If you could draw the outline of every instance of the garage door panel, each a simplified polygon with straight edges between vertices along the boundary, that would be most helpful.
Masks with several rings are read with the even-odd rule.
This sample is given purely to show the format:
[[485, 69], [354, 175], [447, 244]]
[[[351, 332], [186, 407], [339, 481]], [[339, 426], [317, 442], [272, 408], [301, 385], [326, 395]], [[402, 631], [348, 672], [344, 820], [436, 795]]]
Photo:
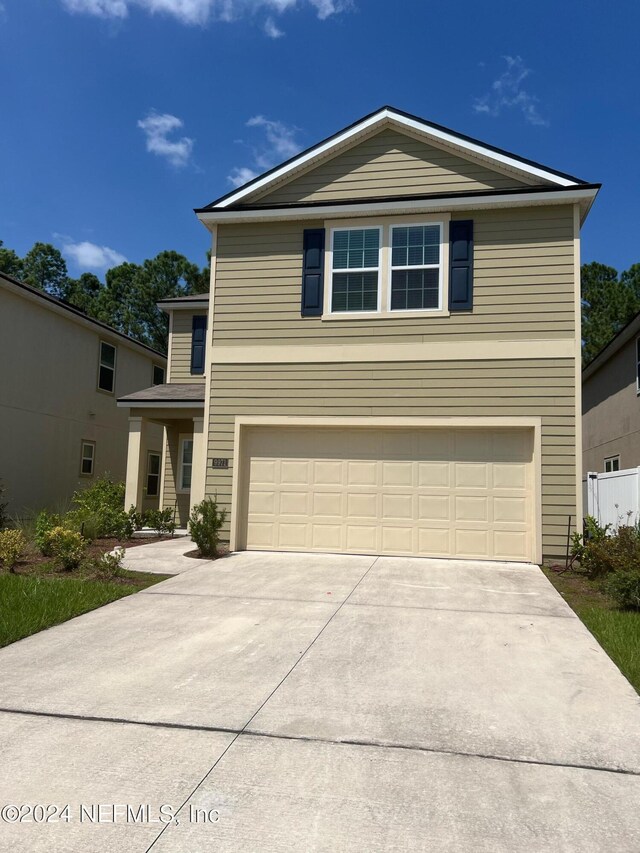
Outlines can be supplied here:
[[533, 557], [534, 474], [533, 467], [533, 431], [366, 429], [267, 428], [263, 440], [260, 429], [252, 430], [247, 445], [250, 456], [245, 475], [248, 492], [246, 542], [248, 548], [306, 550], [516, 560], [527, 560]]

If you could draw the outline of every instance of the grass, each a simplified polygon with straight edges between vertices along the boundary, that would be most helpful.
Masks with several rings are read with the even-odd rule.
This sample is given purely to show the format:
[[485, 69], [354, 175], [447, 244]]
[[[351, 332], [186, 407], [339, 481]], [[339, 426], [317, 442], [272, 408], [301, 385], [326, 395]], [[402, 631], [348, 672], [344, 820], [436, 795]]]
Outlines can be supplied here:
[[640, 694], [640, 611], [624, 611], [617, 609], [612, 599], [599, 589], [598, 585], [579, 572], [567, 572], [562, 575], [545, 568], [545, 574], [554, 586], [572, 608], [633, 686]]
[[26, 575], [4, 573], [0, 575], [0, 647], [4, 646], [137, 591], [165, 579], [165, 576], [122, 571], [117, 579], [85, 579], [77, 577], [48, 577], [43, 574]]

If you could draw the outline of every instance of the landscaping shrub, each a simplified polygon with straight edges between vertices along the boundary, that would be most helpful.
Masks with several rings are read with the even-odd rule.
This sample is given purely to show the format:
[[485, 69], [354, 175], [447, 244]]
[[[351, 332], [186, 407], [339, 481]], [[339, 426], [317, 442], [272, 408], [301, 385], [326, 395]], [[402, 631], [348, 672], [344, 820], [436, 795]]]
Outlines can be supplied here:
[[191, 513], [189, 521], [189, 531], [202, 556], [212, 558], [217, 557], [220, 541], [219, 535], [227, 514], [225, 509], [219, 510], [215, 499], [205, 499], [194, 507]]
[[49, 546], [49, 533], [53, 528], [61, 526], [62, 520], [60, 516], [56, 514], [50, 513], [45, 509], [37, 515], [34, 527], [34, 541], [37, 547], [44, 556], [52, 556]]
[[49, 554], [53, 557], [55, 562], [67, 570], [71, 570], [78, 567], [84, 555], [86, 548], [86, 542], [79, 533], [62, 526], [52, 527], [46, 535], [46, 547]]
[[120, 539], [130, 538], [135, 528], [135, 520], [124, 510], [125, 484], [113, 481], [105, 475], [96, 480], [90, 487], [77, 491], [72, 498], [74, 509], [65, 516], [65, 524], [79, 531], [87, 539], [92, 540], [97, 538], [114, 537]]
[[27, 542], [24, 536], [20, 530], [8, 529], [0, 530], [0, 561], [10, 572], [14, 572], [15, 566], [24, 555], [27, 548]]
[[173, 516], [173, 511], [170, 507], [163, 510], [147, 510], [143, 516], [145, 525], [155, 530], [159, 536], [163, 534], [171, 534], [175, 529], [175, 524]]
[[133, 530], [137, 531], [141, 530], [144, 525], [144, 519], [142, 514], [132, 505], [129, 509], [127, 513]]
[[116, 547], [112, 553], [106, 553], [98, 557], [93, 557], [88, 559], [83, 562], [83, 568], [90, 573], [100, 577], [111, 578], [116, 577], [120, 572], [122, 568], [122, 562], [124, 557], [125, 549], [121, 547]]
[[606, 582], [605, 587], [606, 592], [612, 597], [620, 608], [640, 610], [640, 567], [636, 567], [635, 571], [617, 571], [610, 575]]

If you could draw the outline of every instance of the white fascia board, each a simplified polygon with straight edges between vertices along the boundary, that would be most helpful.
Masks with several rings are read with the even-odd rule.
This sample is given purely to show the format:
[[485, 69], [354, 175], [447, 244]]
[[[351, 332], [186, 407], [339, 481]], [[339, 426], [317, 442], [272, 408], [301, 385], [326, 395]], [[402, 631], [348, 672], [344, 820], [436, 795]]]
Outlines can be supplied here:
[[560, 186], [577, 186], [576, 182], [540, 167], [522, 161], [460, 137], [390, 110], [384, 109], [326, 142], [262, 178], [240, 189], [216, 205], [214, 209], [222, 209], [237, 203], [246, 196], [264, 188], [315, 160], [354, 137], [379, 124], [390, 121], [446, 144], [479, 156], [485, 159], [534, 177], [549, 181]]
[[459, 197], [449, 197], [445, 199], [417, 199], [373, 202], [368, 204], [355, 204], [306, 206], [283, 208], [269, 208], [226, 211], [214, 209], [199, 213], [198, 217], [204, 225], [228, 222], [244, 222], [333, 218], [345, 219], [356, 216], [361, 217], [400, 213], [423, 213], [461, 210], [470, 210], [497, 207], [513, 207], [552, 204], [563, 204], [592, 202], [597, 193], [597, 189], [577, 187], [573, 192], [554, 190], [517, 194], [506, 194], [469, 197], [461, 193]]

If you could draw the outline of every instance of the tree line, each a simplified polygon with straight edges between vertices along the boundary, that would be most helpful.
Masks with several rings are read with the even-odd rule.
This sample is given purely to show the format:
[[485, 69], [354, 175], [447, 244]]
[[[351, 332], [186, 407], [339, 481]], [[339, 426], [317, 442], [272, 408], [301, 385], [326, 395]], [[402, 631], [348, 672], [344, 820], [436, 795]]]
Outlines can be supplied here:
[[[156, 306], [158, 300], [209, 291], [209, 265], [201, 268], [176, 251], [164, 251], [140, 264], [125, 262], [106, 271], [104, 284], [94, 273], [84, 272], [77, 278], [70, 277], [62, 253], [51, 244], [36, 242], [23, 258], [13, 250], [5, 247], [0, 239], [0, 271], [32, 285], [77, 307], [91, 317], [101, 321], [145, 344], [166, 353], [168, 338], [168, 319]], [[598, 353], [640, 310], [640, 264], [635, 264], [620, 274], [615, 268], [596, 262], [591, 262], [581, 267], [582, 333], [583, 364], [588, 364]]]
[[94, 273], [84, 272], [77, 278], [70, 277], [62, 253], [51, 244], [36, 242], [23, 258], [12, 249], [6, 248], [0, 239], [0, 271], [46, 292], [80, 309], [90, 317], [105, 323], [160, 352], [166, 353], [168, 341], [168, 317], [155, 306], [158, 300], [209, 291], [209, 266], [200, 267], [176, 251], [164, 251], [140, 264], [125, 262], [106, 270], [104, 283]]

